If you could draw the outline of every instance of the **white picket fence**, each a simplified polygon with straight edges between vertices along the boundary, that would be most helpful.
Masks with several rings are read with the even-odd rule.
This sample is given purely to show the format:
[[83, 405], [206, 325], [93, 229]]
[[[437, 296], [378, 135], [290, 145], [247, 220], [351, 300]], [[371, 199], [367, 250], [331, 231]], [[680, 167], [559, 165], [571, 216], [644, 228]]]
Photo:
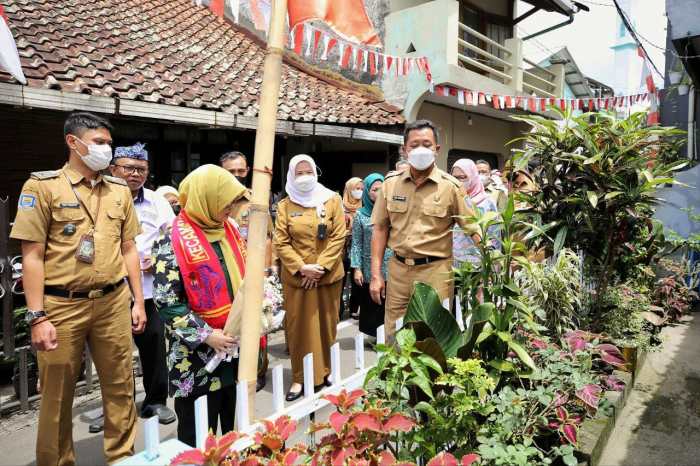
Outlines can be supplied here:
[[[307, 431], [316, 412], [331, 404], [322, 397], [327, 394], [336, 394], [344, 389], [349, 391], [362, 387], [367, 373], [371, 367], [365, 367], [364, 334], [360, 333], [354, 336], [355, 370], [350, 376], [341, 379], [340, 343], [336, 342], [331, 348], [331, 373], [329, 379], [333, 385], [314, 393], [313, 354], [307, 354], [303, 359], [304, 397], [289, 406], [285, 406], [284, 394], [283, 365], [277, 365], [272, 369], [273, 413], [265, 419], [273, 421], [285, 415], [300, 423], [298, 431]], [[180, 453], [193, 448], [176, 439], [160, 442], [158, 418], [154, 416], [144, 422], [145, 450], [120, 462], [116, 466], [162, 466], [169, 465], [171, 460]], [[236, 430], [248, 435], [233, 445], [232, 449], [240, 451], [252, 445], [255, 432], [263, 430], [264, 426], [262, 421], [251, 424], [247, 392], [247, 384], [244, 380], [237, 383]], [[195, 401], [195, 419], [196, 447], [203, 450], [208, 431], [207, 396], [202, 396]], [[383, 324], [377, 330], [377, 343], [385, 344], [385, 328]], [[403, 325], [403, 318], [396, 322], [397, 332]], [[313, 442], [312, 433], [308, 441]]]

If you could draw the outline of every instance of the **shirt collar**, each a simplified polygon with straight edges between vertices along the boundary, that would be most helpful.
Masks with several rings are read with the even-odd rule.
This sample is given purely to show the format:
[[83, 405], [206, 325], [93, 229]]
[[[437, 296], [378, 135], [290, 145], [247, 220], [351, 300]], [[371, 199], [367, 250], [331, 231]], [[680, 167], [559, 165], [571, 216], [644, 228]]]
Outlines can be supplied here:
[[[431, 180], [436, 183], [436, 184], [440, 182], [441, 176], [440, 177], [440, 171], [435, 163], [430, 173], [426, 179]], [[413, 180], [409, 167], [402, 172], [401, 179], [403, 182], [408, 181], [413, 181]]]
[[141, 187], [138, 192], [136, 196], [133, 199], [134, 203], [137, 204], [141, 203], [145, 200], [144, 187]]
[[[69, 180], [72, 185], [76, 185], [82, 182], [85, 178], [81, 173], [74, 169], [70, 167], [68, 163], [66, 163], [63, 168], [64, 173], [66, 174]], [[95, 185], [102, 181], [102, 176], [99, 172], [95, 180]]]

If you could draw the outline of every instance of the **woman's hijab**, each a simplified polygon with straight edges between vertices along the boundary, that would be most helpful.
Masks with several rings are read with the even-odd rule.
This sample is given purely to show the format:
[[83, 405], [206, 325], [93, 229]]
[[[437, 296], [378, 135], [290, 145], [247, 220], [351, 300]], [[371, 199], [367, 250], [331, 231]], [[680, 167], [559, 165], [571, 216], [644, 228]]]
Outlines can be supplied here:
[[186, 176], [180, 185], [180, 203], [190, 220], [202, 229], [209, 242], [219, 241], [224, 238], [225, 234], [224, 224], [216, 218], [230, 203], [239, 198], [245, 193], [245, 187], [230, 173], [217, 165], [207, 164], [196, 169]]
[[364, 215], [371, 218], [374, 202], [370, 197], [369, 193], [372, 186], [376, 181], [384, 182], [384, 176], [378, 173], [372, 173], [365, 178], [363, 182], [364, 186], [362, 200], [362, 206], [359, 211]]
[[488, 197], [478, 172], [475, 162], [470, 159], [458, 159], [453, 166], [459, 168], [468, 178], [468, 183], [464, 186], [465, 190], [470, 197], [473, 203], [478, 206], [482, 202]]
[[345, 212], [354, 215], [358, 209], [362, 206], [362, 199], [356, 199], [352, 196], [352, 192], [354, 188], [358, 183], [362, 183], [362, 179], [358, 177], [352, 177], [346, 182], [343, 197], [343, 204]]
[[[337, 194], [318, 182], [317, 168], [315, 162], [310, 156], [304, 154], [300, 154], [295, 156], [290, 160], [285, 188], [290, 200], [297, 204], [307, 208], [315, 207], [319, 214], [325, 202]], [[304, 161], [309, 163], [313, 171], [313, 176], [315, 180], [314, 188], [309, 191], [303, 191], [297, 188], [295, 184], [295, 173], [297, 165]]]

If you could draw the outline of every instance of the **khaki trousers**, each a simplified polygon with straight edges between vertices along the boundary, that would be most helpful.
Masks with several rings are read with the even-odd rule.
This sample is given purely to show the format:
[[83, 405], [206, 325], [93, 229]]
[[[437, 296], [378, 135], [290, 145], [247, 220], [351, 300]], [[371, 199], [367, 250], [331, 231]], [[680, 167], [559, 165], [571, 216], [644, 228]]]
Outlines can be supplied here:
[[58, 348], [50, 352], [38, 351], [38, 361], [41, 386], [41, 401], [36, 451], [38, 466], [54, 466], [75, 465], [75, 460], [72, 435], [72, 409], [75, 387], [81, 366], [84, 347], [87, 342], [99, 376], [104, 412], [104, 452], [108, 463], [113, 463], [133, 454], [136, 418], [132, 364], [132, 342], [129, 287], [125, 284], [114, 291], [99, 299], [69, 299], [50, 296], [45, 296], [44, 305], [49, 318], [56, 329]]
[[334, 283], [307, 290], [283, 283], [283, 290], [285, 306], [285, 329], [290, 355], [292, 370], [292, 382], [303, 384], [303, 359], [308, 353], [313, 353], [314, 379], [314, 386], [322, 385], [325, 376], [329, 375], [331, 366], [330, 355], [330, 347], [335, 343], [341, 294], [342, 279]]
[[409, 266], [392, 257], [389, 261], [386, 286], [385, 323], [385, 333], [388, 339], [396, 333], [396, 322], [406, 314], [408, 305], [414, 286], [414, 282], [423, 282], [435, 288], [442, 302], [448, 297], [450, 304], [453, 291], [452, 268], [452, 258], [417, 266]]

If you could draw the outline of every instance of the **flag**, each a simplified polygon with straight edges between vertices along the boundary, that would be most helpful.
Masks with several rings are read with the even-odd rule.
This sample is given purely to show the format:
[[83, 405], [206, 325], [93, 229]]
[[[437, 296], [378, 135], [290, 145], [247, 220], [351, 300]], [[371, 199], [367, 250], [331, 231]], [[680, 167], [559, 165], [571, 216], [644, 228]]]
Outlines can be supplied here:
[[318, 20], [323, 21], [337, 33], [348, 40], [359, 43], [377, 46], [381, 46], [379, 37], [367, 14], [363, 0], [288, 0], [288, 14], [290, 28], [307, 21]]
[[[271, 11], [271, 0], [250, 0], [249, 6], [251, 11], [253, 22], [256, 29], [267, 33], [270, 21]], [[292, 29], [297, 23], [293, 25], [289, 24]], [[215, 1], [222, 1], [220, 0], [212, 0]]]
[[649, 94], [650, 102], [650, 107], [647, 119], [647, 124], [654, 125], [659, 123], [659, 119], [658, 100], [657, 91], [647, 56], [642, 48], [638, 46], [638, 54], [643, 61], [642, 76], [642, 80]]
[[5, 70], [11, 74], [16, 80], [25, 85], [28, 83], [22, 71], [21, 64], [15, 41], [9, 27], [9, 21], [1, 4], [0, 7], [0, 69]]

